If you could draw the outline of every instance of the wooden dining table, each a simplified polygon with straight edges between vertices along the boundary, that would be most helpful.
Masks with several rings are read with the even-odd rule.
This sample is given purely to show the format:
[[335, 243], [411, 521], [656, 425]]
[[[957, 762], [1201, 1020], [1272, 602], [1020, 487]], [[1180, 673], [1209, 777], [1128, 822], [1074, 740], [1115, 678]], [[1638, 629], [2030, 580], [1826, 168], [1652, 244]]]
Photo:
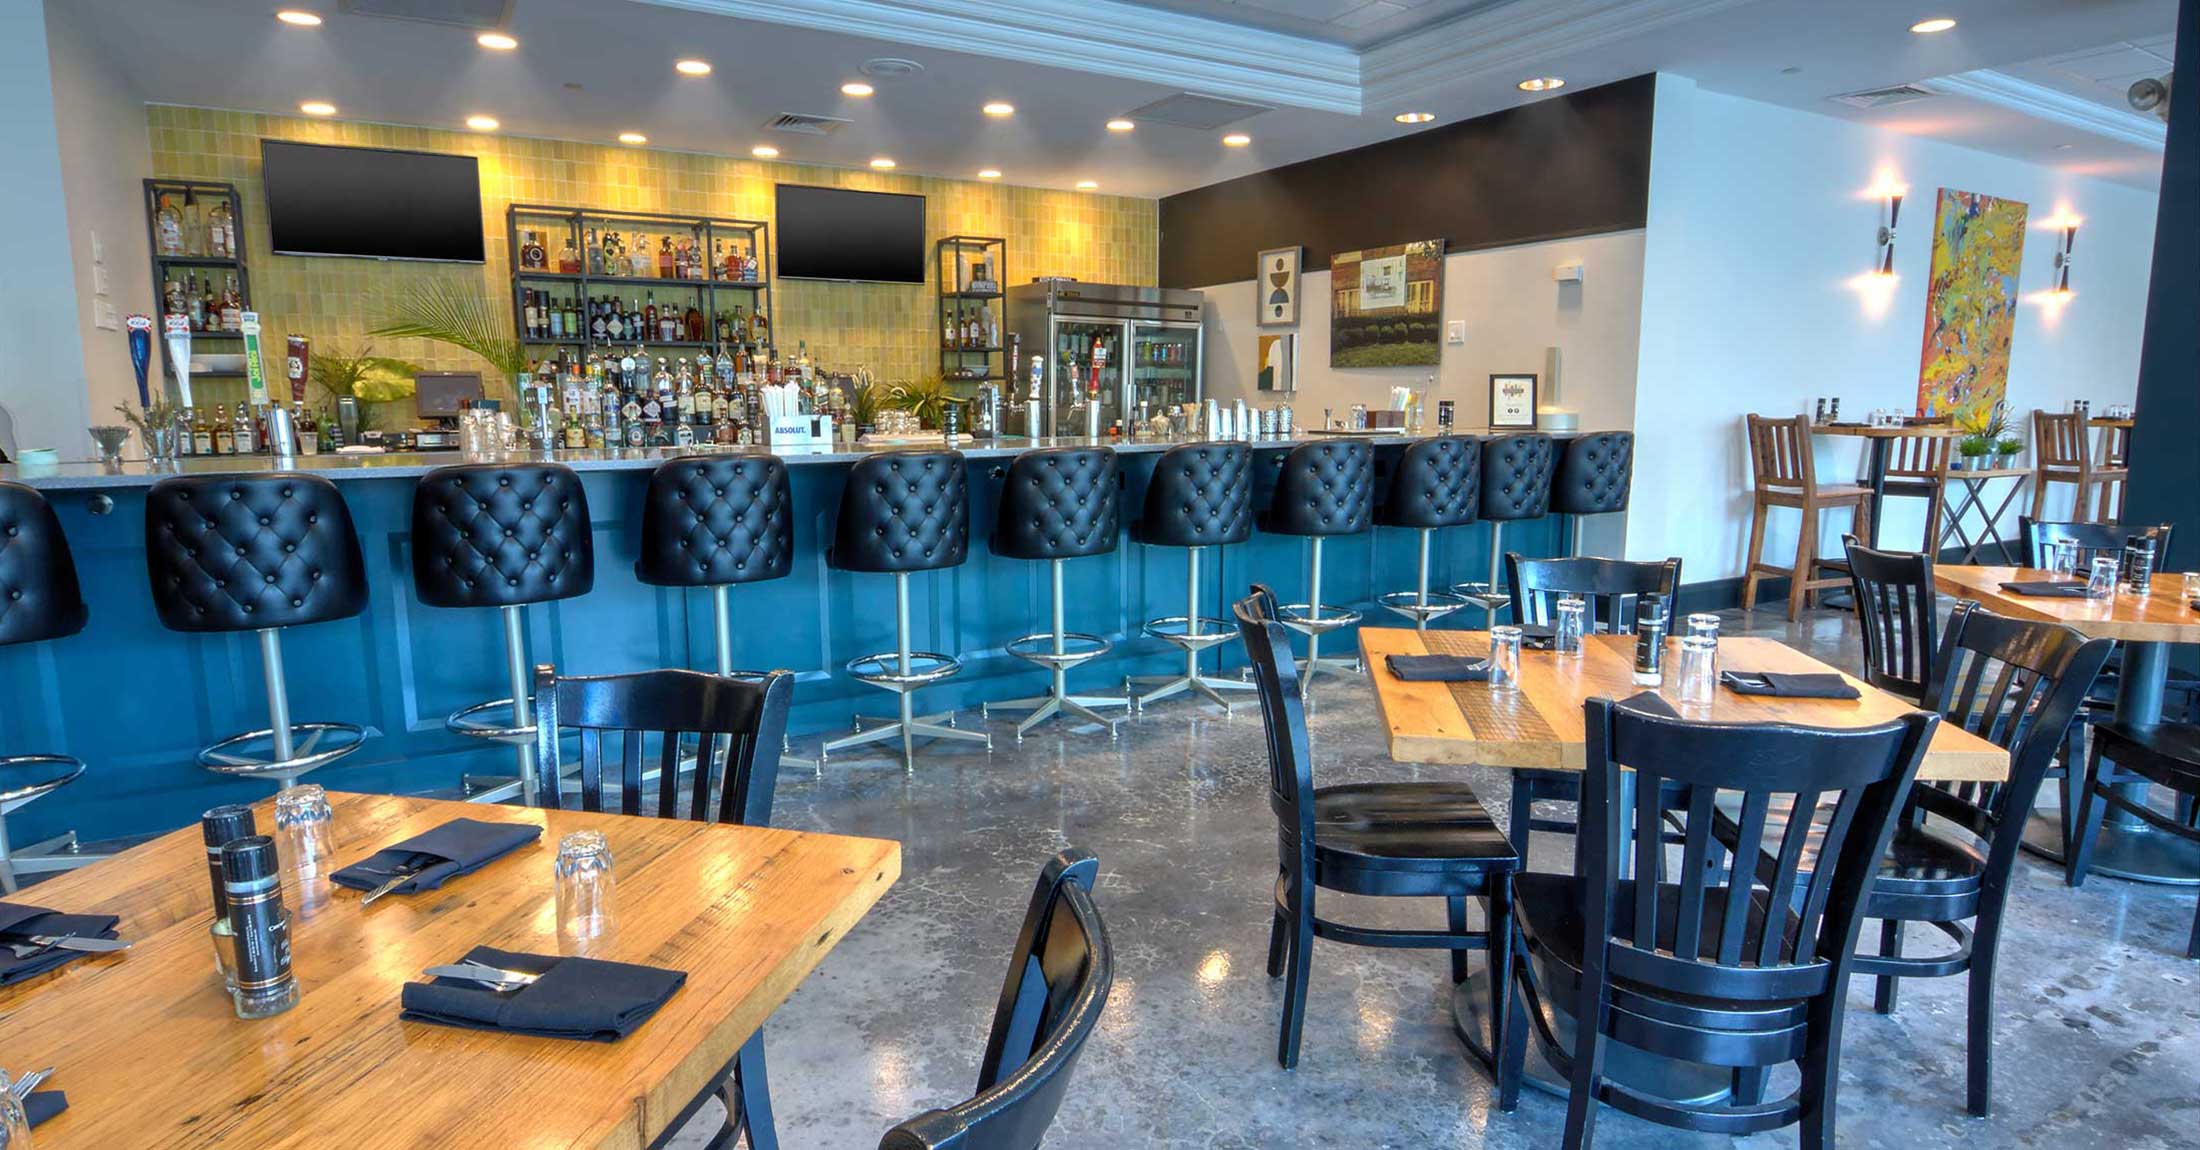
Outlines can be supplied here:
[[[1936, 589], [1951, 597], [1976, 601], [1997, 614], [2062, 623], [2090, 637], [2114, 639], [2122, 646], [2115, 714], [2120, 722], [2146, 726], [2161, 721], [2172, 645], [2200, 643], [2200, 613], [2185, 600], [2180, 573], [2155, 572], [2145, 597], [2122, 592], [2101, 600], [2022, 595], [2005, 589], [2004, 583], [2048, 580], [2046, 571], [2021, 567], [1935, 565]], [[2179, 886], [2200, 885], [2200, 845], [2152, 828], [2128, 812], [2110, 811], [2094, 843], [2093, 870], [2132, 880]], [[2065, 829], [2061, 817], [2035, 813], [2025, 835], [2027, 849], [2061, 862]], [[2144, 792], [2144, 781], [2131, 784], [2134, 791]], [[2065, 807], [2075, 789], [2066, 787]]]
[[[340, 866], [456, 817], [542, 825], [543, 839], [429, 892], [391, 896], [363, 908], [359, 892], [336, 888], [315, 909], [293, 884], [293, 964], [303, 996], [290, 1011], [259, 1021], [239, 1021], [213, 963], [209, 882], [199, 830], [195, 825], [34, 887], [20, 898], [61, 911], [118, 915], [128, 952], [84, 957], [40, 978], [0, 990], [0, 1053], [12, 1071], [54, 1066], [48, 1088], [66, 1091], [70, 1108], [35, 1130], [39, 1150], [279, 1150], [520, 1147], [536, 1150], [641, 1150], [657, 1141], [692, 1099], [713, 1088], [739, 1048], [900, 876], [900, 845], [890, 841], [676, 820], [447, 802], [397, 796], [331, 793]], [[550, 1039], [400, 1020], [400, 989], [432, 964], [456, 962], [475, 945], [546, 955], [559, 954], [552, 864], [561, 835], [583, 829], [603, 832], [614, 860], [614, 937], [590, 955], [686, 972], [685, 986], [633, 1034], [611, 1043]], [[261, 804], [259, 826], [272, 826], [271, 804]]]

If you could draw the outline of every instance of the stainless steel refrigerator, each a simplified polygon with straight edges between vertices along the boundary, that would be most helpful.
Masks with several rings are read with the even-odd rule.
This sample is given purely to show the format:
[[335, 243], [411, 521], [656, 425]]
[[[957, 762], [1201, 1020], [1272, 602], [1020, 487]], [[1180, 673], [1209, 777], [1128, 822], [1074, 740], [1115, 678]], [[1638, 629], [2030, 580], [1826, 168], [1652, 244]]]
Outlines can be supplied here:
[[1052, 435], [1082, 436], [1087, 432], [1091, 397], [1097, 392], [1102, 433], [1128, 421], [1202, 398], [1202, 325], [1204, 297], [1195, 291], [1046, 279], [1008, 289], [1010, 326], [1019, 336], [1025, 359], [1011, 374], [1013, 395], [1018, 401], [1029, 395], [1030, 356], [1045, 355], [1045, 416]]

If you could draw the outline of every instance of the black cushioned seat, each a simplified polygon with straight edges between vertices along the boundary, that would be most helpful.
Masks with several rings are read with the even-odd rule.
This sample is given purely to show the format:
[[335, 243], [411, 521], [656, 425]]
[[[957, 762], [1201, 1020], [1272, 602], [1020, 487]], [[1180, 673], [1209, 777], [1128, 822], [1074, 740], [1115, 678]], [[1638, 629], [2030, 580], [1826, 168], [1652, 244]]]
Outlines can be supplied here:
[[1623, 431], [1584, 434], [1567, 442], [1559, 453], [1551, 489], [1552, 510], [1560, 514], [1579, 515], [1614, 513], [1628, 509], [1631, 490], [1634, 433]]
[[225, 633], [305, 625], [357, 616], [364, 608], [367, 589], [362, 551], [345, 500], [332, 482], [318, 476], [290, 473], [245, 476], [173, 476], [157, 481], [146, 496], [145, 538], [148, 570], [156, 613], [166, 628], [186, 633]]
[[969, 534], [969, 501], [965, 457], [958, 451], [894, 451], [866, 457], [852, 466], [844, 488], [829, 563], [837, 569], [862, 572], [895, 573], [940, 569], [961, 565], [966, 559]]
[[1549, 513], [1554, 467], [1554, 442], [1548, 434], [1524, 433], [1491, 437], [1482, 444], [1483, 470], [1479, 509], [1480, 519], [1496, 522], [1541, 518]]
[[1202, 652], [1229, 641], [1238, 633], [1229, 621], [1201, 613], [1201, 553], [1205, 548], [1245, 542], [1252, 535], [1252, 449], [1243, 442], [1188, 443], [1167, 449], [1156, 463], [1144, 497], [1141, 518], [1131, 526], [1132, 538], [1149, 546], [1183, 548], [1186, 552], [1186, 609], [1184, 615], [1149, 619], [1142, 626], [1144, 634], [1182, 649], [1185, 661], [1182, 675], [1137, 677], [1131, 683], [1146, 686], [1135, 698], [1138, 707], [1181, 693], [1194, 693], [1231, 713], [1237, 704], [1224, 693], [1251, 690], [1251, 684], [1204, 673], [1199, 665]]
[[428, 474], [416, 485], [412, 516], [412, 545], [415, 592], [425, 605], [450, 608], [519, 606], [585, 595], [593, 586], [593, 555], [587, 496], [576, 473], [555, 463], [481, 463], [442, 467]]
[[792, 564], [794, 508], [785, 463], [776, 455], [727, 455], [679, 458], [664, 462], [653, 472], [644, 498], [640, 551], [635, 564], [636, 577], [645, 584], [670, 587], [717, 587], [770, 580], [787, 576]]
[[1416, 782], [1334, 785], [1314, 791], [1316, 884], [1334, 889], [1379, 895], [1478, 895], [1487, 881], [1482, 876], [1460, 870], [1459, 863], [1466, 860], [1516, 861], [1517, 857], [1506, 837], [1466, 783]]
[[1053, 586], [1051, 629], [1011, 639], [1003, 649], [1051, 672], [1047, 694], [986, 704], [983, 710], [999, 707], [1030, 709], [1016, 728], [1017, 739], [1048, 718], [1060, 717], [1097, 725], [1114, 737], [1120, 717], [1099, 714], [1094, 706], [1130, 706], [1128, 695], [1073, 695], [1067, 690], [1067, 672], [1112, 650], [1112, 644], [1100, 635], [1065, 630], [1061, 563], [1070, 560], [1115, 552], [1120, 531], [1120, 479], [1117, 453], [1107, 448], [1055, 447], [1028, 451], [1016, 457], [1003, 482], [990, 550], [1002, 557], [1049, 562]]
[[1356, 534], [1366, 531], [1372, 522], [1374, 471], [1372, 446], [1360, 439], [1327, 439], [1292, 447], [1280, 468], [1270, 503], [1259, 519], [1260, 529], [1269, 533], [1319, 537]]
[[1481, 498], [1482, 446], [1475, 438], [1446, 436], [1416, 441], [1405, 448], [1392, 470], [1385, 497], [1374, 510], [1374, 521], [1381, 526], [1428, 529], [1466, 525], [1478, 520]]
[[0, 646], [41, 641], [77, 634], [86, 626], [89, 614], [68, 543], [53, 508], [40, 491], [18, 483], [0, 481]]

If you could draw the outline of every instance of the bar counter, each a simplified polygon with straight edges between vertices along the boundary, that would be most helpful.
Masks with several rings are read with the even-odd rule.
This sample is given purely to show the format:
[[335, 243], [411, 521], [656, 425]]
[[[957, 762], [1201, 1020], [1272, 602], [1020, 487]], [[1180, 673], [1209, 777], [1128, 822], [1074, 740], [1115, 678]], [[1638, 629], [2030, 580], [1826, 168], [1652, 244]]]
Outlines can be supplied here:
[[[58, 512], [80, 572], [91, 621], [79, 636], [0, 650], [0, 670], [20, 685], [0, 699], [6, 753], [63, 752], [86, 760], [83, 779], [11, 816], [13, 839], [28, 843], [73, 827], [87, 840], [174, 829], [216, 803], [264, 798], [269, 784], [220, 778], [196, 765], [199, 748], [267, 723], [258, 649], [252, 635], [186, 635], [165, 630], [152, 610], [144, 553], [145, 492], [163, 475], [306, 471], [336, 480], [348, 503], [368, 561], [368, 608], [358, 617], [286, 633], [294, 719], [358, 723], [370, 729], [365, 747], [308, 779], [341, 790], [429, 793], [454, 790], [463, 773], [508, 773], [511, 750], [446, 732], [448, 713], [507, 693], [497, 612], [425, 608], [412, 592], [409, 523], [415, 481], [436, 467], [468, 461], [553, 459], [581, 473], [593, 522], [595, 585], [588, 595], [535, 607], [528, 614], [532, 658], [577, 675], [714, 664], [710, 595], [648, 586], [634, 578], [642, 496], [650, 469], [672, 455], [762, 449], [690, 448], [464, 455], [455, 452], [345, 456], [188, 458], [164, 469], [141, 462], [0, 467], [0, 477], [43, 489]], [[736, 666], [796, 671], [794, 734], [843, 733], [855, 714], [888, 715], [893, 697], [844, 674], [848, 659], [894, 648], [892, 579], [830, 569], [825, 554], [849, 462], [868, 454], [926, 446], [784, 451], [797, 510], [793, 575], [737, 588], [731, 596]], [[1037, 446], [1089, 445], [1086, 439], [975, 441], [963, 436], [956, 445], [971, 461], [971, 546], [964, 566], [913, 579], [915, 646], [958, 655], [963, 673], [918, 696], [925, 712], [1038, 693], [1045, 673], [1001, 649], [1009, 640], [1047, 628], [1048, 566], [990, 554], [1000, 476], [1012, 456]], [[1180, 652], [1139, 632], [1145, 619], [1183, 614], [1185, 563], [1180, 549], [1142, 547], [1129, 539], [1155, 461], [1175, 440], [1108, 441], [1123, 457], [1125, 538], [1115, 553], [1067, 564], [1068, 627], [1113, 639], [1115, 651], [1077, 671], [1073, 681], [1096, 692], [1120, 689], [1123, 676], [1181, 670]], [[1380, 529], [1328, 541], [1323, 598], [1385, 622], [1376, 595], [1413, 586], [1416, 553], [1412, 533]], [[1202, 566], [1205, 602], [1215, 614], [1257, 580], [1290, 598], [1305, 592], [1305, 540], [1256, 532], [1249, 543], [1211, 550]], [[1489, 529], [1479, 524], [1437, 533], [1431, 588], [1487, 575]], [[1255, 439], [1254, 509], [1265, 507], [1283, 450], [1323, 436]], [[1559, 553], [1558, 519], [1510, 523], [1504, 548], [1537, 556]], [[943, 746], [919, 770], [986, 770], [983, 750]], [[895, 771], [894, 760], [853, 750], [831, 759], [831, 770]], [[1216, 711], [1178, 699], [1157, 704], [1151, 714], [1168, 722], [1216, 717]], [[1376, 436], [1379, 488], [1406, 436]], [[1243, 665], [1235, 643], [1220, 649], [1223, 667]], [[1350, 633], [1328, 645], [1350, 650]]]

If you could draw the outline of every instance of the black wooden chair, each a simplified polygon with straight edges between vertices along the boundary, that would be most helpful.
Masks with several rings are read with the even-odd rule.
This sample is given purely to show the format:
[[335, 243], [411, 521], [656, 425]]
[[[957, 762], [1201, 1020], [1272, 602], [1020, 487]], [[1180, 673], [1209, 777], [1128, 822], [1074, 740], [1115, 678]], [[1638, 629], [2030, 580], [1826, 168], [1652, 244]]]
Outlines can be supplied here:
[[1922, 707], [1935, 693], [1934, 673], [1939, 646], [1933, 561], [1928, 554], [1876, 550], [1865, 545], [1855, 535], [1846, 535], [1844, 542], [1864, 651], [1864, 678], [1872, 685]]
[[[1883, 1015], [1895, 1010], [1899, 978], [1968, 976], [1967, 1109], [1980, 1118], [1990, 1113], [1996, 962], [2009, 885], [2032, 805], [2113, 642], [2093, 639], [2063, 625], [1999, 617], [1967, 602], [1956, 607], [1935, 658], [1929, 710], [2010, 752], [2010, 775], [2006, 782], [1933, 782], [1915, 786], [1886, 853], [1881, 856], [1865, 899], [1864, 916], [1881, 921], [1878, 955], [1858, 954], [1852, 972], [1878, 978], [1874, 1008]], [[1928, 924], [1952, 941], [1955, 949], [1928, 956], [1903, 956], [1903, 928], [1909, 922]], [[1719, 834], [1729, 841], [1735, 826], [1731, 812], [1723, 812]], [[1881, 554], [1858, 547], [1850, 554], [1871, 563]], [[1812, 869], [1817, 851], [1812, 848], [1801, 866]], [[1759, 869], [1777, 865], [1766, 857]]]
[[[1492, 969], [1493, 1016], [1502, 1004], [1512, 957], [1509, 947], [1491, 944], [1508, 920], [1508, 880], [1521, 861], [1466, 783], [1400, 782], [1314, 787], [1303, 699], [1272, 591], [1259, 585], [1233, 609], [1249, 654], [1262, 710], [1271, 770], [1271, 806], [1278, 819], [1279, 859], [1268, 961], [1269, 977], [1288, 975], [1277, 1060], [1287, 1070], [1297, 1064], [1313, 938], [1319, 937], [1353, 945], [1450, 951], [1454, 982], [1466, 980], [1466, 951], [1488, 950]], [[1358, 927], [1318, 917], [1315, 906], [1316, 888], [1363, 896], [1444, 898], [1449, 922], [1445, 931]], [[1486, 899], [1486, 928], [1470, 932], [1466, 918], [1468, 899]]]
[[[551, 665], [537, 667], [533, 702], [539, 778], [537, 805], [558, 810], [568, 802], [559, 749], [561, 731], [578, 731], [581, 760], [577, 777], [579, 810], [643, 815], [646, 761], [656, 761], [656, 816], [751, 826], [768, 826], [794, 678], [788, 671], [773, 671], [759, 678], [724, 677], [687, 670], [660, 670], [601, 677], [558, 677]], [[750, 1150], [777, 1150], [762, 1031], [744, 1045], [719, 1078], [726, 1120], [705, 1150], [731, 1147], [745, 1129]], [[710, 1099], [708, 1089], [689, 1103], [668, 1129], [679, 1129]], [[679, 768], [692, 759], [690, 784], [682, 788]], [[607, 778], [606, 761], [615, 762], [616, 779]]]
[[1055, 856], [1043, 868], [1010, 958], [979, 1073], [977, 1094], [966, 1102], [916, 1115], [886, 1132], [879, 1150], [1033, 1150], [1040, 1145], [1066, 1094], [1075, 1064], [1104, 1011], [1113, 981], [1112, 951], [1102, 918], [1090, 895], [1098, 865], [1091, 855], [1072, 850]]
[[[1939, 718], [1920, 711], [1869, 729], [1825, 730], [1774, 724], [1701, 724], [1634, 711], [1604, 698], [1585, 702], [1586, 761], [1576, 875], [1525, 872], [1515, 877], [1514, 914], [1527, 959], [1518, 984], [1526, 999], [1568, 1004], [1577, 1023], [1570, 1051], [1544, 1025], [1540, 1004], [1524, 1002], [1546, 1057], [1572, 1080], [1563, 1146], [1575, 1150], [1589, 1145], [1600, 1102], [1667, 1126], [1736, 1136], [1801, 1123], [1804, 1150], [1832, 1147], [1843, 1006], [1865, 891]], [[1607, 1039], [1677, 1059], [1733, 1068], [1737, 1078], [1793, 1060], [1801, 1066], [1797, 1092], [1772, 1102], [1735, 1097], [1731, 1105], [1686, 1103], [1645, 1094], [1602, 1074]], [[1762, 872], [1718, 865], [1715, 804], [1722, 792], [1738, 800], [1737, 857], [1772, 850], [1776, 864]], [[1500, 1096], [1518, 1088], [1524, 1026], [1517, 1012], [1507, 1023]], [[1687, 810], [1687, 834], [1674, 865], [1660, 845], [1669, 794]], [[1836, 864], [1802, 872], [1805, 840], [1816, 833]], [[1767, 843], [1768, 825], [1780, 815], [1788, 829]], [[1622, 786], [1630, 767], [1640, 783]]]
[[[2095, 726], [2093, 749], [2080, 804], [2066, 879], [2070, 886], [2081, 886], [2089, 867], [2093, 841], [2109, 808], [2113, 808], [2138, 818], [2155, 829], [2190, 842], [2200, 842], [2200, 724], [2170, 723], [2140, 726], [2109, 722]], [[2180, 797], [2182, 817], [2172, 817], [2116, 789], [2141, 781], [2170, 789]], [[2200, 960], [2200, 910], [2197, 909], [2186, 957]]]
[[[1505, 557], [1514, 620], [1524, 624], [1549, 624], [1554, 618], [1557, 599], [1572, 596], [1588, 600], [1584, 628], [1592, 632], [1631, 632], [1645, 597], [1663, 600], [1668, 621], [1677, 618], [1682, 561], [1677, 557], [1660, 562], [1634, 562], [1592, 557], [1532, 560], [1510, 552]], [[1575, 823], [1564, 818], [1535, 818], [1535, 802], [1576, 802], [1580, 795], [1580, 773], [1568, 770], [1515, 770], [1510, 772], [1511, 796], [1508, 834], [1515, 851], [1525, 860], [1531, 831], [1573, 834]]]
[[2040, 521], [2028, 516], [2020, 516], [2020, 541], [2027, 565], [2037, 568], [2047, 568], [2053, 547], [2062, 542], [2075, 543], [2079, 550], [2078, 578], [2083, 578], [2092, 559], [2102, 556], [2116, 558], [2120, 556], [2129, 535], [2156, 532], [2161, 553], [2166, 555], [2173, 524], [2154, 524]]

